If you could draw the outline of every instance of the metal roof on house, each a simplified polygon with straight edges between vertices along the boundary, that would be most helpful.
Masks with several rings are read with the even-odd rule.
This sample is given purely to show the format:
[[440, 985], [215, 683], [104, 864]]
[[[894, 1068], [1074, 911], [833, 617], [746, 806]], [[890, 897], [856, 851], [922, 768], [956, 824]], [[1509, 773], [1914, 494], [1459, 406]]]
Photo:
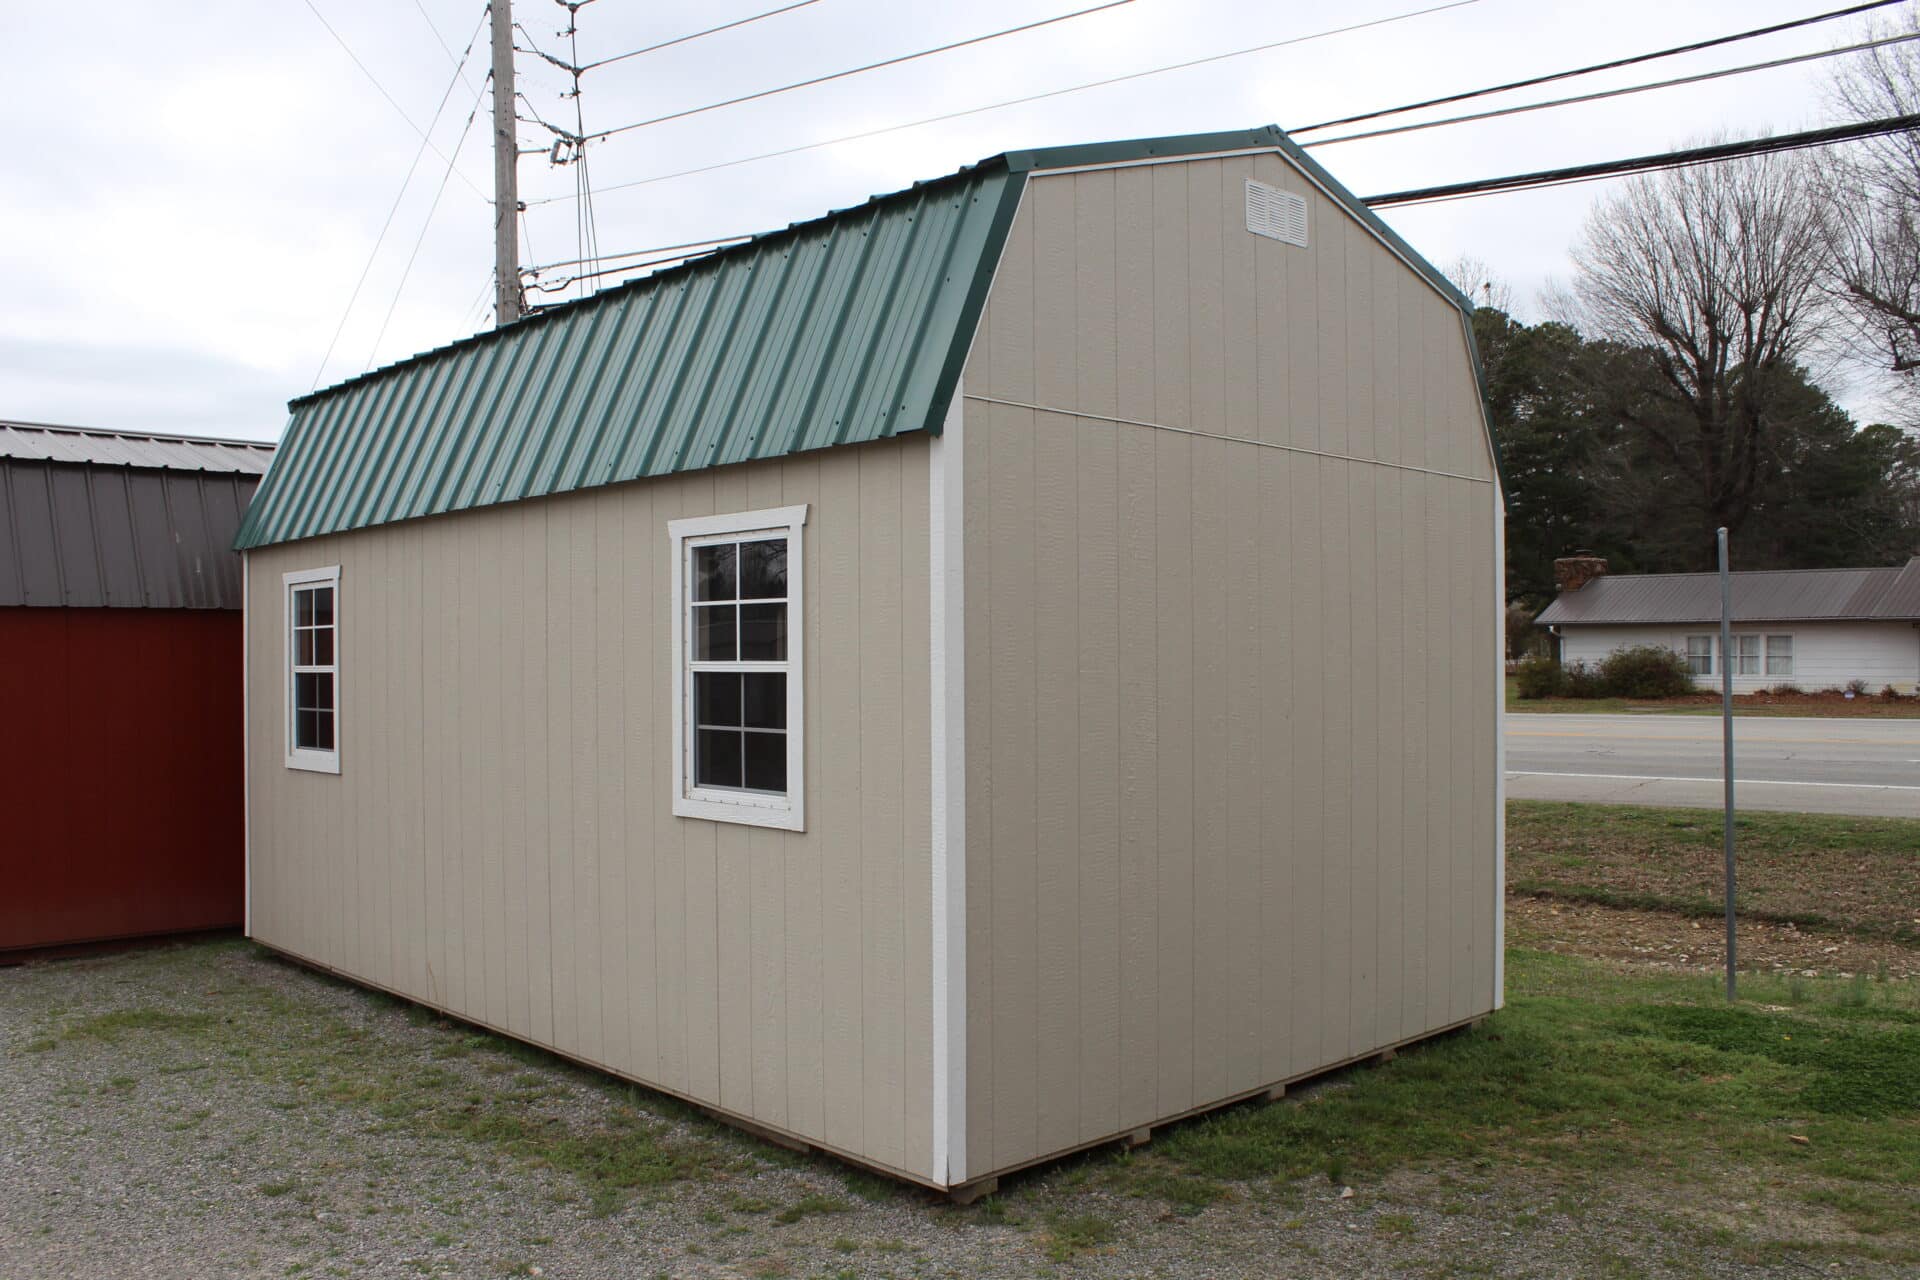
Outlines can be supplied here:
[[295, 399], [280, 451], [235, 540], [241, 549], [567, 491], [941, 428], [1029, 171], [1261, 149], [1281, 151], [1466, 313], [1471, 303], [1275, 127], [1250, 130], [1008, 153], [938, 179], [734, 245]]
[[[1920, 620], [1920, 557], [1914, 557], [1904, 567], [1736, 572], [1731, 575], [1733, 618], [1737, 622], [1876, 620]], [[1659, 624], [1718, 622], [1720, 615], [1720, 587], [1717, 574], [1604, 575], [1575, 590], [1561, 593], [1535, 620], [1542, 625]]]
[[169, 434], [130, 432], [0, 420], [0, 459], [156, 468], [260, 476], [267, 471], [275, 450], [271, 443]]

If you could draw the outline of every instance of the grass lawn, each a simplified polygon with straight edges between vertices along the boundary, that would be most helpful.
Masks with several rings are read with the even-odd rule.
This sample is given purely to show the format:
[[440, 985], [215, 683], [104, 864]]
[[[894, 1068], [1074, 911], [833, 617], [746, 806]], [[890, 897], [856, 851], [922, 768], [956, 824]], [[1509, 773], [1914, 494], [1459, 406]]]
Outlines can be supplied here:
[[[1697, 695], [1686, 699], [1642, 700], [1615, 698], [1579, 699], [1565, 698], [1523, 699], [1518, 696], [1516, 677], [1505, 677], [1505, 703], [1507, 711], [1555, 714], [1617, 714], [1626, 712], [1689, 715], [1720, 715], [1718, 695]], [[1891, 701], [1872, 695], [1848, 701], [1826, 700], [1800, 702], [1768, 701], [1747, 695], [1735, 695], [1735, 714], [1739, 716], [1844, 718], [1920, 718], [1920, 697], [1906, 697]]]

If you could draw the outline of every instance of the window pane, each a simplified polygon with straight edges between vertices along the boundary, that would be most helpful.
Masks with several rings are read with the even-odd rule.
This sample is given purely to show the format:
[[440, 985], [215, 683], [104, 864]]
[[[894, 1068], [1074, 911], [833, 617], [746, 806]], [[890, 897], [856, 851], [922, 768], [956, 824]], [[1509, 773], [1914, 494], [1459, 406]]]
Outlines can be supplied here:
[[787, 596], [786, 539], [773, 539], [742, 543], [740, 549], [741, 595], [743, 599]]
[[696, 661], [731, 661], [737, 658], [735, 636], [737, 606], [731, 604], [694, 606], [694, 657]]
[[329, 666], [334, 665], [334, 642], [336, 633], [335, 628], [329, 626], [317, 628], [312, 634], [313, 642], [314, 665]]
[[317, 749], [319, 731], [318, 724], [320, 713], [316, 711], [305, 710], [295, 712], [295, 747], [302, 749]]
[[1791, 675], [1793, 671], [1793, 655], [1792, 636], [1776, 635], [1766, 637], [1766, 670], [1768, 675]]
[[296, 710], [307, 711], [325, 709], [331, 702], [323, 703], [320, 684], [328, 678], [324, 675], [316, 674], [297, 674], [294, 678], [294, 705]]
[[781, 792], [786, 791], [786, 766], [787, 736], [783, 733], [748, 733], [744, 735], [746, 745], [745, 768], [745, 787], [757, 790]]
[[740, 605], [740, 659], [748, 661], [782, 661], [787, 655], [786, 615], [788, 607], [784, 604]]
[[314, 664], [314, 634], [311, 629], [301, 628], [294, 631], [294, 661], [297, 666], [308, 666]]
[[322, 626], [331, 626], [334, 619], [334, 592], [332, 587], [322, 587], [312, 590], [314, 624]]
[[730, 600], [736, 598], [735, 583], [736, 546], [732, 544], [695, 547], [693, 551], [694, 591], [693, 598], [697, 600]]
[[316, 721], [316, 739], [313, 745], [316, 750], [330, 751], [335, 748], [334, 731], [335, 714], [330, 711], [319, 711], [312, 713]]
[[754, 673], [744, 675], [744, 718], [739, 722], [750, 728], [781, 729], [786, 728], [786, 675], [777, 673]]
[[699, 730], [696, 735], [696, 785], [738, 788], [741, 784], [741, 732], [728, 730]]
[[311, 626], [313, 622], [313, 605], [314, 591], [310, 589], [294, 589], [295, 626]]
[[695, 724], [703, 726], [739, 726], [741, 722], [741, 676], [729, 673], [696, 673], [696, 691]]

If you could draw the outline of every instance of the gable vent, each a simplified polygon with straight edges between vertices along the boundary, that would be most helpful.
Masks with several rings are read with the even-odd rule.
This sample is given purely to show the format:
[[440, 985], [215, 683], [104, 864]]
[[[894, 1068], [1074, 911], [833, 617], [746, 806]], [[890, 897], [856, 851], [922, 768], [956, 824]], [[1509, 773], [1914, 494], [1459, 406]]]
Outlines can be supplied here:
[[1249, 179], [1246, 183], [1246, 225], [1250, 232], [1304, 248], [1308, 246], [1308, 206], [1304, 197]]

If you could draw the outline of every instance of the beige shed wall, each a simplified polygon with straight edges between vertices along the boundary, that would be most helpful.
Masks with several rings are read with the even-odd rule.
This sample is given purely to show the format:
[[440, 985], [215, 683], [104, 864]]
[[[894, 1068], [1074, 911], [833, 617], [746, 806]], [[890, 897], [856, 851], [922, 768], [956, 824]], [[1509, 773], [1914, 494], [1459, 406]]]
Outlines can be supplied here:
[[[251, 934], [272, 947], [724, 1111], [924, 1180], [932, 1167], [931, 1096], [927, 441], [909, 438], [625, 485], [261, 549], [247, 556]], [[799, 503], [811, 509], [804, 533], [807, 832], [791, 833], [673, 816], [668, 520]], [[284, 767], [282, 573], [340, 564], [342, 773], [334, 777]]]
[[[1487, 1012], [1496, 1004], [1497, 493], [1459, 312], [1280, 158], [1269, 154], [1035, 177], [1026, 193], [964, 378], [966, 767], [966, 1146], [968, 1175], [979, 1176], [1258, 1089]], [[1311, 201], [1311, 250], [1245, 231], [1246, 178], [1299, 192]]]

